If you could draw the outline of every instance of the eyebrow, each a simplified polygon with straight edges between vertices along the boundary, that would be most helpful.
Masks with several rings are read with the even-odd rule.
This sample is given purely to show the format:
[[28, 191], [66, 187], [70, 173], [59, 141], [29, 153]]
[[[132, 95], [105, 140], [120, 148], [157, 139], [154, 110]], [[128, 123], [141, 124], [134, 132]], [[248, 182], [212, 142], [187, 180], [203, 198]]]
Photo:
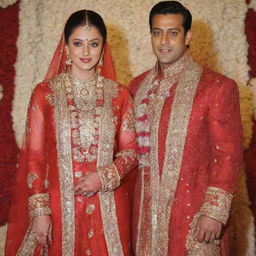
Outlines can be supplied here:
[[[86, 40], [84, 40], [79, 38], [75, 38], [71, 40], [74, 41], [78, 41], [82, 42]], [[93, 38], [95, 39], [91, 39], [87, 41], [95, 41], [95, 40], [99, 41], [101, 40], [97, 38]]]
[[[166, 29], [166, 30], [168, 30], [171, 31], [169, 30], [174, 30], [181, 31], [181, 29], [177, 28], [170, 28]], [[154, 27], [156, 28], [151, 29], [154, 30], [164, 30], [165, 29]]]

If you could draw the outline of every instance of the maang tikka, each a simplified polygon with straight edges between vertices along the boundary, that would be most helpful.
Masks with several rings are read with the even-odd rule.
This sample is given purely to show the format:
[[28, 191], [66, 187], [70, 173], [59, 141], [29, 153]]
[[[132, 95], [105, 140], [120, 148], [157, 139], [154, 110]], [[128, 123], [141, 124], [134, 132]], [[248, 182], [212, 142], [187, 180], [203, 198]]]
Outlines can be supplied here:
[[85, 24], [84, 29], [85, 33], [92, 31], [91, 30], [91, 28], [89, 24], [87, 10], [85, 10], [86, 13], [85, 14], [86, 18], [85, 16]]

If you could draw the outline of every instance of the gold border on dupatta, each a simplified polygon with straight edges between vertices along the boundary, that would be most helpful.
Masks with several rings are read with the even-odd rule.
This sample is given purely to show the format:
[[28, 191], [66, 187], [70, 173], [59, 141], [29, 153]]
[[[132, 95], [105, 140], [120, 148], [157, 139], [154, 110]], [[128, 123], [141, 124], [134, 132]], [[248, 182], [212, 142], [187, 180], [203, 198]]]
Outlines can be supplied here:
[[[117, 96], [117, 88], [118, 84], [108, 79], [103, 79], [104, 87], [104, 105], [101, 109], [100, 118], [99, 133], [98, 156], [97, 167], [102, 167], [107, 166], [113, 163], [113, 154], [115, 134], [115, 129], [112, 102], [113, 98]], [[123, 250], [119, 231], [117, 215], [116, 214], [116, 205], [113, 191], [108, 192], [99, 192], [100, 205], [101, 209], [101, 214], [103, 223], [103, 227], [108, 250], [108, 254], [112, 256], [123, 256]]]
[[59, 176], [60, 186], [61, 209], [62, 211], [62, 256], [70, 256], [74, 255], [75, 243], [75, 211], [74, 198], [73, 167], [72, 160], [71, 137], [71, 129], [70, 112], [68, 108], [65, 90], [65, 82], [67, 78], [67, 74], [59, 74], [51, 83], [55, 96], [55, 103], [54, 114], [56, 130], [56, 139], [58, 159]]

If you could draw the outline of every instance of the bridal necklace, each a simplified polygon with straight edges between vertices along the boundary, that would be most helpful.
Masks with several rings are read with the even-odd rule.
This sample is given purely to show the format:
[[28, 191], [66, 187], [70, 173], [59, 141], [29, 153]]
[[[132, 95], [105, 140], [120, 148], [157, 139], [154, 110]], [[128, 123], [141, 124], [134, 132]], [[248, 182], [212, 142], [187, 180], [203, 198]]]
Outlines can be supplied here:
[[79, 162], [89, 161], [90, 162], [95, 160], [97, 156], [98, 135], [99, 125], [99, 118], [102, 106], [104, 105], [103, 77], [97, 74], [92, 78], [85, 81], [74, 78], [71, 74], [68, 74], [67, 80], [66, 87], [67, 98], [69, 102], [69, 107], [71, 115], [71, 121], [72, 135], [74, 147], [73, 151], [74, 155], [74, 159]]

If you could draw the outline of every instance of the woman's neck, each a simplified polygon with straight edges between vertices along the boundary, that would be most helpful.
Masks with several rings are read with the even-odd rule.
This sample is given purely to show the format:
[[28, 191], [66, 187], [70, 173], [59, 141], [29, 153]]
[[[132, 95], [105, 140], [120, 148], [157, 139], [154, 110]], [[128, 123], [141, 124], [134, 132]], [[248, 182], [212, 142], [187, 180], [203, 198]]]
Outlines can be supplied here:
[[79, 80], [89, 80], [96, 75], [96, 70], [94, 69], [87, 71], [83, 71], [77, 70], [73, 68], [72, 67], [70, 72], [73, 77]]

